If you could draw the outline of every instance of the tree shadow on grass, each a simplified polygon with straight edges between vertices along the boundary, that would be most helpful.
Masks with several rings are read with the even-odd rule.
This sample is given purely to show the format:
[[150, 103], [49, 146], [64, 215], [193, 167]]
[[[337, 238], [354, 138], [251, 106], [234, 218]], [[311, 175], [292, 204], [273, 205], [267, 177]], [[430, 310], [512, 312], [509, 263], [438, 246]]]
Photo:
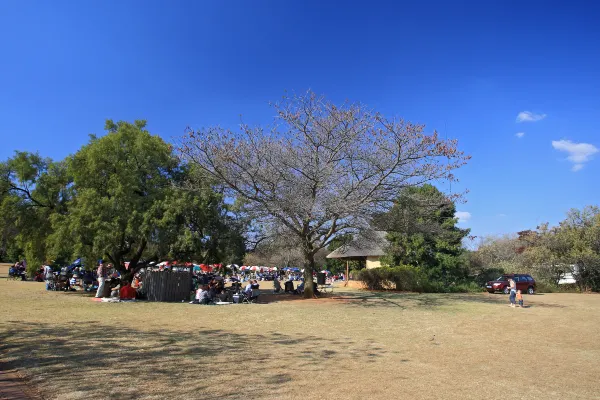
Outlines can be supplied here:
[[[341, 293], [330, 298], [342, 301], [347, 305], [366, 308], [382, 308], [393, 307], [404, 309], [411, 307], [415, 308], [434, 309], [442, 307], [455, 305], [461, 302], [485, 304], [498, 305], [507, 305], [509, 301], [507, 296], [496, 295], [492, 295], [484, 293], [451, 293], [446, 294], [438, 293], [412, 293], [377, 291], [357, 291]], [[559, 304], [542, 302], [538, 303], [536, 302], [527, 304], [531, 307], [550, 308], [565, 308], [566, 306]]]
[[349, 361], [373, 363], [384, 355], [384, 350], [372, 343], [358, 344], [352, 340], [338, 341], [311, 335], [302, 337], [290, 336], [272, 332], [244, 335], [218, 329], [200, 329], [190, 332], [173, 332], [166, 327], [159, 331], [100, 324], [95, 322], [55, 324], [8, 321], [0, 332], [0, 357], [12, 367], [24, 371], [30, 378], [31, 383], [39, 387], [47, 397], [67, 397], [71, 399], [104, 398], [170, 398], [237, 399], [252, 386], [252, 398], [275, 398], [293, 395], [298, 388], [298, 372], [317, 373]]

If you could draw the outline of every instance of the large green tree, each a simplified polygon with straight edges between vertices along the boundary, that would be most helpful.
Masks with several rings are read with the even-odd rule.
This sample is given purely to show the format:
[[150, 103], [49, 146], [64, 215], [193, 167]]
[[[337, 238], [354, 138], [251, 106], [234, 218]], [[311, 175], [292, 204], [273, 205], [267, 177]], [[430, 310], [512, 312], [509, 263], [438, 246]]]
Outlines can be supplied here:
[[422, 268], [432, 280], [439, 280], [448, 283], [464, 278], [466, 271], [464, 263], [462, 241], [469, 233], [469, 229], [458, 228], [455, 216], [456, 210], [455, 204], [433, 185], [426, 184], [418, 187], [409, 187], [402, 190], [391, 210], [377, 217], [376, 221], [379, 228], [388, 232], [387, 238], [390, 243], [387, 253], [382, 259], [385, 266], [410, 265]]
[[69, 184], [71, 180], [65, 162], [55, 162], [34, 153], [24, 152], [16, 152], [13, 157], [0, 164], [0, 244], [4, 252], [9, 255], [12, 261], [16, 258], [25, 258], [28, 262], [28, 268], [30, 272], [38, 267], [49, 258], [59, 259], [66, 254], [56, 253], [49, 250], [45, 239], [52, 233], [51, 219], [56, 215], [65, 214], [71, 195]]
[[[149, 250], [154, 257], [165, 257], [182, 261], [195, 261], [205, 263], [241, 264], [246, 250], [244, 234], [246, 226], [245, 221], [232, 212], [232, 207], [224, 201], [222, 193], [214, 191], [209, 180], [203, 179], [204, 183], [196, 183], [196, 189], [176, 188], [162, 201], [161, 208], [163, 212], [161, 218], [157, 221], [154, 241], [150, 243]], [[181, 183], [186, 186], [189, 175], [186, 170]]]
[[89, 264], [97, 257], [107, 258], [120, 272], [125, 272], [124, 261], [131, 261], [133, 273], [156, 233], [156, 225], [163, 215], [163, 201], [173, 190], [173, 182], [179, 172], [177, 159], [173, 156], [170, 146], [158, 136], [150, 134], [145, 128], [147, 122], [138, 120], [133, 123], [106, 121], [107, 134], [101, 137], [91, 136], [90, 142], [68, 159], [68, 170], [73, 179], [72, 189], [73, 197], [68, 206], [68, 213], [53, 216], [54, 231], [51, 241], [55, 249], [60, 250], [64, 245], [72, 249], [75, 255], [85, 256]]
[[[109, 120], [106, 124], [107, 135], [100, 137], [92, 136], [89, 143], [68, 159], [67, 163], [72, 182], [70, 189], [72, 196], [68, 204], [68, 212], [52, 215], [53, 232], [48, 241], [52, 250], [56, 253], [71, 251], [73, 257], [84, 256], [89, 266], [98, 258], [109, 260], [127, 279], [148, 261], [164, 258], [205, 262], [241, 262], [244, 252], [243, 224], [238, 221], [225, 203], [223, 194], [214, 191], [210, 181], [195, 173], [194, 189], [188, 189], [190, 172], [172, 153], [171, 146], [158, 136], [150, 134], [145, 128], [146, 121], [114, 122]], [[126, 270], [124, 264], [130, 261], [130, 269]]]

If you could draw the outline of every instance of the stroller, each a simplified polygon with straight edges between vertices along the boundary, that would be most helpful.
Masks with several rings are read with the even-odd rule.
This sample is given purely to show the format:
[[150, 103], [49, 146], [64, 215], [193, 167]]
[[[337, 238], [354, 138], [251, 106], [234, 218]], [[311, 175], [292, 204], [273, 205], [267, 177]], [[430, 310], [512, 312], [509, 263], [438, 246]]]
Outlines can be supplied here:
[[10, 266], [7, 278], [7, 280], [16, 280], [20, 278], [20, 276], [16, 268]]

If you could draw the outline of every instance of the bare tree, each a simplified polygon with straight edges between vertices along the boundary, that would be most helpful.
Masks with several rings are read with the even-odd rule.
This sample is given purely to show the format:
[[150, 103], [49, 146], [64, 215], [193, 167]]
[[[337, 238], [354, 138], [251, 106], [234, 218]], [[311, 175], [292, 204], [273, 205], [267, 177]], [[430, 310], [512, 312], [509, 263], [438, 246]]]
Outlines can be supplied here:
[[[276, 124], [267, 128], [241, 125], [239, 132], [215, 127], [197, 131], [189, 130], [177, 145], [184, 160], [199, 167], [213, 176], [227, 188], [229, 195], [243, 199], [247, 211], [257, 220], [276, 221], [301, 243], [305, 262], [305, 279], [311, 282], [315, 263], [315, 254], [327, 245], [337, 234], [361, 231], [369, 226], [372, 215], [388, 208], [402, 188], [436, 180], [455, 180], [452, 171], [465, 164], [470, 157], [457, 150], [457, 140], [442, 140], [436, 133], [424, 134], [424, 125], [415, 125], [400, 119], [389, 119], [359, 104], [344, 103], [340, 108], [309, 91], [306, 95], [287, 97], [273, 105], [276, 112]], [[312, 286], [307, 285], [305, 297], [313, 297]]]

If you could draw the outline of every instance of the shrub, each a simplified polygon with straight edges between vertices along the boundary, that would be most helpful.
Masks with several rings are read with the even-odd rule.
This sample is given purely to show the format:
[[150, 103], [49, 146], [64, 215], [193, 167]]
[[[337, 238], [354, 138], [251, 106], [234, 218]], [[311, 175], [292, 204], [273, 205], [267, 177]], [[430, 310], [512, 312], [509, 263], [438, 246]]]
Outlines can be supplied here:
[[575, 284], [568, 284], [558, 285], [544, 281], [536, 281], [536, 292], [541, 293], [580, 293], [581, 291], [579, 287]]
[[453, 293], [480, 292], [484, 289], [475, 282], [467, 282], [456, 284], [444, 285], [444, 283], [439, 281], [432, 281], [428, 280], [426, 275], [420, 268], [412, 266], [403, 265], [394, 267], [383, 267], [371, 269], [364, 269], [359, 272], [358, 276], [358, 280], [362, 281], [366, 288], [370, 290], [391, 290], [433, 293]]
[[462, 283], [446, 287], [447, 292], [450, 293], [474, 293], [481, 292], [485, 291], [483, 287], [479, 285], [475, 282], [465, 282], [467, 283]]

